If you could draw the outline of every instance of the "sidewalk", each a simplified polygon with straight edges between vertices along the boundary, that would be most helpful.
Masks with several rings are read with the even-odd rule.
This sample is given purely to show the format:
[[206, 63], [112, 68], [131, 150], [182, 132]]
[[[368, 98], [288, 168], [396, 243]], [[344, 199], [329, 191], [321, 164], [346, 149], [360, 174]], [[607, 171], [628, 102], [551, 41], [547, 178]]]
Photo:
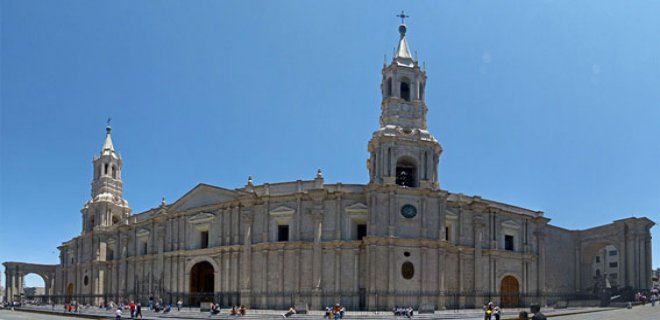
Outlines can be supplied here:
[[[222, 309], [220, 314], [210, 317], [208, 312], [202, 312], [192, 308], [183, 308], [180, 312], [175, 309], [171, 312], [166, 314], [153, 312], [146, 309], [143, 310], [143, 319], [154, 320], [167, 319], [281, 319], [286, 310], [248, 310], [246, 316], [229, 316], [229, 309]], [[31, 311], [75, 317], [103, 319], [114, 319], [116, 310], [105, 310], [97, 307], [81, 308], [79, 313], [64, 313], [62, 305], [53, 307], [49, 306], [27, 306], [20, 308], [20, 311]], [[415, 314], [413, 319], [454, 319], [477, 320], [483, 319], [483, 311], [479, 309], [463, 309], [459, 310], [446, 310], [428, 314]], [[349, 311], [343, 319], [405, 319], [405, 317], [396, 317], [389, 311]], [[554, 317], [562, 315], [589, 313], [612, 310], [616, 308], [579, 308], [553, 309], [547, 308], [542, 310], [547, 317]], [[314, 310], [305, 315], [296, 314], [288, 319], [322, 319], [325, 313], [320, 310]], [[518, 308], [514, 309], [502, 309], [502, 320], [517, 319], [518, 312], [525, 309]], [[128, 311], [122, 314], [122, 319], [130, 319]]]

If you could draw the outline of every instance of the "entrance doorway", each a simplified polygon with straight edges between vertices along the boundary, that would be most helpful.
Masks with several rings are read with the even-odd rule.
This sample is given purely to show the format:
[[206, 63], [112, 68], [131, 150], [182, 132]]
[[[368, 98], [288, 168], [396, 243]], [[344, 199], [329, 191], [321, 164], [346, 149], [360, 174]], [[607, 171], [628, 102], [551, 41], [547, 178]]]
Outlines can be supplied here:
[[501, 295], [501, 307], [515, 307], [519, 305], [519, 285], [518, 281], [515, 277], [511, 276], [507, 276], [502, 279], [500, 291]]
[[69, 283], [67, 287], [66, 302], [71, 302], [73, 299], [74, 291], [74, 287], [73, 283]]
[[208, 261], [196, 263], [191, 270], [190, 277], [190, 305], [197, 306], [202, 302], [213, 302], [214, 294], [214, 268]]

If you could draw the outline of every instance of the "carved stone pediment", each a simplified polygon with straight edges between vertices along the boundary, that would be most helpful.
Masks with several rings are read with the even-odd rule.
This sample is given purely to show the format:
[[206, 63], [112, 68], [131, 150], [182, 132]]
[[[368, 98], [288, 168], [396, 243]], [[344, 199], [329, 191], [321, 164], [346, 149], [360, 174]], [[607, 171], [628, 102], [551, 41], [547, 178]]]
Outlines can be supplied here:
[[170, 206], [167, 209], [168, 212], [176, 212], [194, 208], [198, 208], [221, 203], [234, 200], [239, 196], [239, 193], [233, 190], [226, 189], [219, 187], [203, 184], [199, 184]]
[[346, 213], [350, 215], [366, 215], [368, 212], [368, 206], [363, 203], [357, 203], [353, 204], [345, 208]]
[[216, 216], [212, 213], [208, 212], [202, 212], [193, 216], [188, 219], [191, 224], [197, 224], [208, 223], [212, 221], [215, 217]]
[[272, 216], [280, 217], [285, 216], [291, 216], [295, 213], [295, 209], [290, 208], [285, 206], [280, 206], [270, 211], [269, 214]]
[[150, 232], [148, 229], [140, 229], [137, 233], [136, 235], [138, 238], [147, 237], [149, 236]]
[[503, 228], [516, 229], [520, 229], [520, 224], [513, 220], [506, 220], [502, 222], [501, 225]]

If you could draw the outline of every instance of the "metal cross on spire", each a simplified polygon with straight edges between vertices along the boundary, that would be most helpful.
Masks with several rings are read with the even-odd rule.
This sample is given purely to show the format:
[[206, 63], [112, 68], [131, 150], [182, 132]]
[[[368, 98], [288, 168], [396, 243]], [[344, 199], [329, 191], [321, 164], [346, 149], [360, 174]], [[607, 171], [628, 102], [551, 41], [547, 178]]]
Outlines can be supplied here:
[[409, 18], [409, 17], [407, 14], [406, 16], [403, 10], [402, 10], [400, 14], [399, 14], [395, 16], [401, 18], [402, 22], [402, 24], [405, 24], [405, 18]]
[[109, 117], [107, 119], [107, 126], [111, 126], [110, 125], [112, 119], [113, 118]]

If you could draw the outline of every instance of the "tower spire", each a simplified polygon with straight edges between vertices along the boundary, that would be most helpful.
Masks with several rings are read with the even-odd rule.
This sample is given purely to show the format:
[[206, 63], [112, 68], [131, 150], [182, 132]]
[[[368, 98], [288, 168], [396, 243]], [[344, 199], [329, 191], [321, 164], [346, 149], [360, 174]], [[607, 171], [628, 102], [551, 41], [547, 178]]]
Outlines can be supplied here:
[[111, 118], [108, 118], [106, 128], [106, 135], [104, 143], [102, 147], [101, 154], [104, 155], [108, 154], [116, 157], [114, 148], [111, 137], [111, 131], [112, 129], [110, 124]]
[[398, 30], [400, 34], [400, 38], [394, 57], [394, 61], [400, 66], [413, 67], [415, 66], [415, 62], [412, 56], [407, 42], [406, 35], [407, 28], [403, 21], [407, 16], [403, 12], [399, 15], [396, 15], [402, 18], [402, 23], [399, 27]]

